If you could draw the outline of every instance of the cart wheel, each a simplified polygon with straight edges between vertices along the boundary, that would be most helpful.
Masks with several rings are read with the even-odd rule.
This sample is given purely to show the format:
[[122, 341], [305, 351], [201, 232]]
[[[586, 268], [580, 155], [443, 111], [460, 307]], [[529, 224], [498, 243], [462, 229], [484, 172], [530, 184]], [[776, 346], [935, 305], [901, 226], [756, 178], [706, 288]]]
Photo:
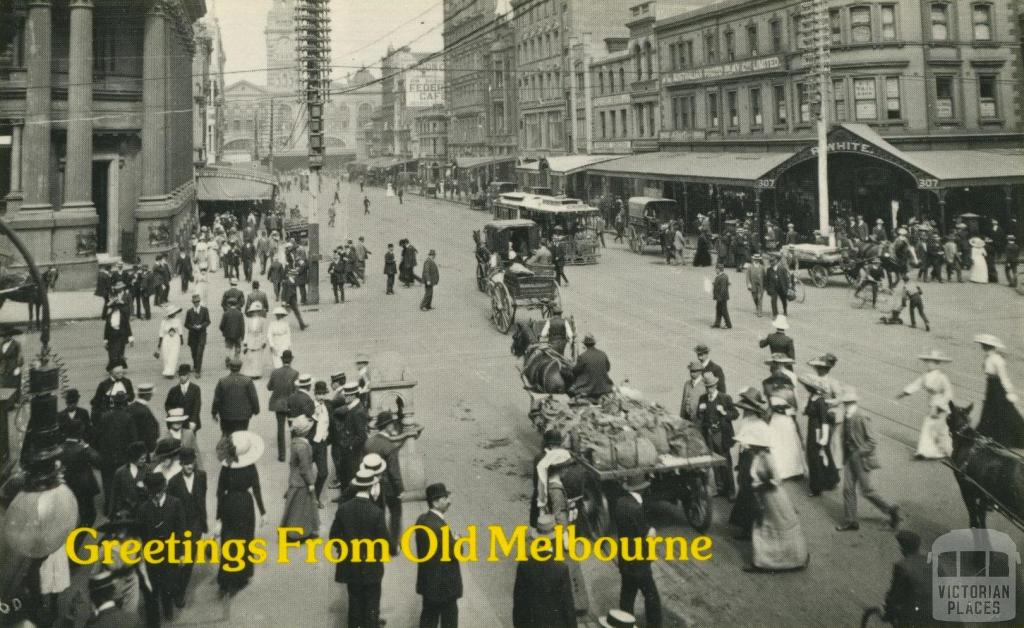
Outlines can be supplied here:
[[858, 279], [858, 275], [850, 270], [844, 270], [844, 275], [849, 285], [854, 286], [856, 285]]
[[810, 270], [810, 276], [815, 286], [819, 288], [824, 288], [828, 284], [829, 274], [828, 270], [822, 265], [815, 265]]
[[712, 501], [709, 494], [707, 483], [707, 474], [699, 471], [688, 475], [686, 480], [688, 491], [688, 497], [683, 505], [686, 517], [691, 526], [697, 531], [702, 533], [709, 528], [712, 518]]
[[483, 265], [478, 263], [477, 266], [476, 277], [478, 290], [481, 292], [486, 292], [487, 288], [487, 275], [485, 269]]
[[590, 481], [585, 489], [582, 504], [583, 515], [587, 528], [586, 532], [592, 540], [607, 535], [611, 532], [611, 516], [608, 501], [603, 492], [599, 483]]
[[638, 254], [642, 253], [643, 249], [643, 245], [640, 240], [638, 234], [636, 230], [631, 228], [629, 236], [629, 246], [632, 251]]
[[504, 334], [508, 333], [514, 321], [515, 315], [515, 303], [510, 297], [507, 287], [503, 284], [497, 284], [495, 291], [496, 299], [495, 308], [495, 323], [498, 330]]
[[794, 275], [794, 290], [796, 295], [794, 300], [799, 303], [804, 303], [806, 299], [806, 287], [803, 282], [798, 279], [797, 280]]

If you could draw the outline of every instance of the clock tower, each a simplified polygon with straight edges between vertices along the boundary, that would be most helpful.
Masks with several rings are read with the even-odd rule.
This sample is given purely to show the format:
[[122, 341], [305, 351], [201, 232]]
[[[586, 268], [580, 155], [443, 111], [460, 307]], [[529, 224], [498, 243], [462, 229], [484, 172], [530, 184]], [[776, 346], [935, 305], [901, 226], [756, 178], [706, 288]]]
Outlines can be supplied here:
[[267, 87], [272, 94], [285, 94], [294, 95], [298, 88], [298, 74], [294, 24], [294, 15], [295, 7], [294, 0], [273, 0], [272, 8], [268, 12], [265, 34], [267, 57]]

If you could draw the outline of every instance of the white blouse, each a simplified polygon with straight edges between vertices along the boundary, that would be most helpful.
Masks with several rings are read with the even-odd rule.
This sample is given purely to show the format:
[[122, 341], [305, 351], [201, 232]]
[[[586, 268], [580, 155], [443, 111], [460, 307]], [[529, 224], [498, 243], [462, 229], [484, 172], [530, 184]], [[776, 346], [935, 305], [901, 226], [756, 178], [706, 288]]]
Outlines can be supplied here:
[[944, 372], [938, 369], [933, 369], [928, 371], [904, 388], [903, 392], [909, 395], [917, 392], [923, 388], [929, 394], [929, 406], [934, 409], [948, 411], [949, 404], [953, 398], [951, 382]]
[[1016, 397], [1013, 385], [1009, 378], [1005, 360], [999, 353], [993, 351], [987, 354], [984, 363], [984, 371], [987, 376], [995, 375], [999, 378], [1008, 398], [1012, 400]]

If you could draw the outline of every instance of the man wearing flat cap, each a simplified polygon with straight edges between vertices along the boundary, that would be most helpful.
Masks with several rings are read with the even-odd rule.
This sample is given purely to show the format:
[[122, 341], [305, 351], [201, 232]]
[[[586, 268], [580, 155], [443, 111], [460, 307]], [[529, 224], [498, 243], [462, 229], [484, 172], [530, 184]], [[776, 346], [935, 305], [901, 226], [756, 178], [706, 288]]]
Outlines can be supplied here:
[[214, 393], [211, 415], [215, 422], [220, 422], [222, 433], [226, 435], [236, 431], [247, 430], [252, 417], [260, 412], [260, 404], [255, 386], [250, 378], [240, 373], [242, 362], [239, 357], [232, 357], [228, 359], [229, 374], [218, 381]]
[[[452, 546], [457, 536], [450, 528], [445, 516], [450, 506], [450, 493], [442, 482], [426, 486], [426, 500], [429, 510], [417, 519], [416, 524], [431, 531], [417, 529], [415, 535], [417, 554], [420, 559], [427, 559], [417, 565], [416, 592], [423, 597], [419, 628], [455, 628], [458, 624], [458, 600], [463, 596], [463, 586], [459, 561], [442, 560], [442, 556], [454, 556]], [[428, 553], [435, 544], [431, 536], [436, 540], [436, 550], [428, 560]]]
[[703, 375], [704, 375], [704, 366], [698, 361], [692, 361], [688, 367], [690, 378], [684, 383], [680, 408], [680, 417], [693, 423], [697, 423], [697, 412], [700, 399], [706, 392]]
[[[177, 539], [182, 539], [186, 527], [182, 503], [176, 498], [167, 494], [167, 480], [162, 474], [151, 472], [145, 476], [144, 483], [149, 497], [139, 506], [138, 515], [144, 542], [154, 540], [167, 541], [172, 535]], [[178, 595], [181, 565], [169, 562], [169, 556], [166, 551], [153, 557], [160, 560], [148, 560], [146, 567], [152, 589], [152, 594], [145, 596], [146, 615], [149, 625], [160, 625], [159, 615], [162, 607], [164, 619], [170, 620], [173, 615], [174, 602]]]

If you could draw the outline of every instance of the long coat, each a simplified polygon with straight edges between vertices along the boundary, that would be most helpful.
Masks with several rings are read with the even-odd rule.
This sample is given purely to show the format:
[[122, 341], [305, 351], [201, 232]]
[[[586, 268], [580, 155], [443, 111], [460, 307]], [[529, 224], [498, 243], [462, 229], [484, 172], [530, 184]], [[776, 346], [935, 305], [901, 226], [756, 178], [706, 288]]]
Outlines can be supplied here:
[[720, 273], [713, 279], [713, 299], [716, 301], [729, 301], [729, 281], [728, 276], [724, 273]]
[[239, 373], [232, 373], [219, 380], [215, 388], [211, 414], [214, 418], [223, 421], [247, 421], [260, 412], [260, 405], [255, 386], [250, 378], [244, 376]]
[[181, 502], [182, 506], [185, 529], [190, 530], [194, 540], [199, 538], [202, 534], [208, 531], [206, 497], [208, 485], [206, 473], [198, 469], [194, 471], [192, 491], [188, 490], [183, 474], [179, 472], [169, 480], [167, 488], [168, 495], [175, 497]]
[[169, 413], [172, 408], [181, 408], [188, 417], [190, 422], [195, 424], [195, 430], [198, 431], [201, 427], [201, 390], [198, 385], [190, 381], [187, 386], [186, 392], [182, 393], [180, 384], [173, 386], [168, 392], [165, 402], [165, 410]]
[[[352, 541], [359, 539], [375, 541], [382, 541], [384, 546], [383, 553], [387, 554], [390, 550], [389, 533], [385, 523], [385, 518], [383, 510], [364, 497], [357, 496], [340, 504], [330, 530], [329, 539], [340, 539], [350, 546]], [[384, 566], [381, 555], [373, 562], [365, 560], [357, 564], [350, 560], [352, 556], [351, 551], [347, 559], [336, 565], [335, 582], [367, 585], [380, 583], [384, 575]], [[382, 543], [374, 543], [375, 547]]]
[[135, 399], [128, 407], [128, 412], [131, 417], [136, 429], [138, 439], [145, 443], [147, 450], [152, 451], [155, 449], [156, 443], [159, 437], [160, 427], [152, 411], [147, 404]]
[[421, 278], [424, 284], [430, 286], [436, 286], [439, 282], [439, 273], [437, 265], [429, 256], [428, 259], [424, 261], [421, 273]]
[[[642, 545], [650, 529], [643, 507], [632, 495], [627, 493], [621, 496], [616, 503], [614, 513], [614, 518], [619, 539], [626, 540], [631, 546], [637, 538]], [[651, 564], [649, 560], [640, 560], [626, 561], [619, 559], [619, 569], [621, 573], [634, 576], [642, 576], [651, 572]]]
[[107, 468], [116, 468], [128, 462], [128, 453], [129, 445], [139, 439], [136, 425], [126, 408], [114, 408], [102, 413], [95, 425], [95, 445], [102, 458], [102, 467]]
[[[141, 525], [143, 540], [147, 541], [155, 539], [166, 540], [173, 534], [178, 539], [182, 538], [186, 528], [183, 507], [178, 499], [170, 495], [164, 495], [163, 505], [157, 505], [153, 499], [146, 499], [138, 508], [138, 518]], [[147, 571], [150, 577], [158, 582], [160, 587], [167, 591], [176, 592], [180, 582], [180, 566], [166, 561], [147, 564]]]
[[795, 347], [793, 339], [779, 330], [768, 335], [765, 339], [759, 341], [759, 347], [768, 347], [772, 354], [780, 353], [786, 355], [791, 359], [795, 360]]
[[[416, 592], [429, 602], [445, 602], [463, 597], [463, 586], [459, 561], [441, 561], [442, 554], [452, 555], [451, 545], [455, 542], [451, 530], [446, 537], [441, 528], [449, 524], [433, 511], [428, 511], [417, 518], [416, 525], [429, 528], [437, 542], [435, 552], [432, 558], [418, 564], [416, 586]], [[417, 556], [421, 558], [425, 557], [432, 543], [427, 532], [417, 529], [415, 533]], [[449, 549], [443, 554], [442, 548], [447, 545]]]
[[271, 394], [269, 402], [269, 410], [273, 412], [287, 412], [289, 407], [288, 400], [295, 391], [295, 382], [299, 376], [299, 373], [289, 365], [284, 365], [272, 371], [268, 382], [267, 387]]
[[537, 561], [531, 558], [517, 565], [513, 596], [513, 617], [512, 621], [514, 628], [576, 628], [577, 624], [575, 607], [568, 565], [564, 562], [551, 560]]
[[576, 377], [572, 387], [574, 393], [579, 396], [596, 397], [611, 392], [613, 388], [613, 383], [609, 375], [610, 369], [610, 360], [604, 352], [591, 346], [579, 355], [573, 368], [573, 372]]
[[765, 274], [765, 288], [769, 295], [773, 295], [782, 296], [787, 294], [790, 286], [790, 275], [783, 262], [768, 268]]

